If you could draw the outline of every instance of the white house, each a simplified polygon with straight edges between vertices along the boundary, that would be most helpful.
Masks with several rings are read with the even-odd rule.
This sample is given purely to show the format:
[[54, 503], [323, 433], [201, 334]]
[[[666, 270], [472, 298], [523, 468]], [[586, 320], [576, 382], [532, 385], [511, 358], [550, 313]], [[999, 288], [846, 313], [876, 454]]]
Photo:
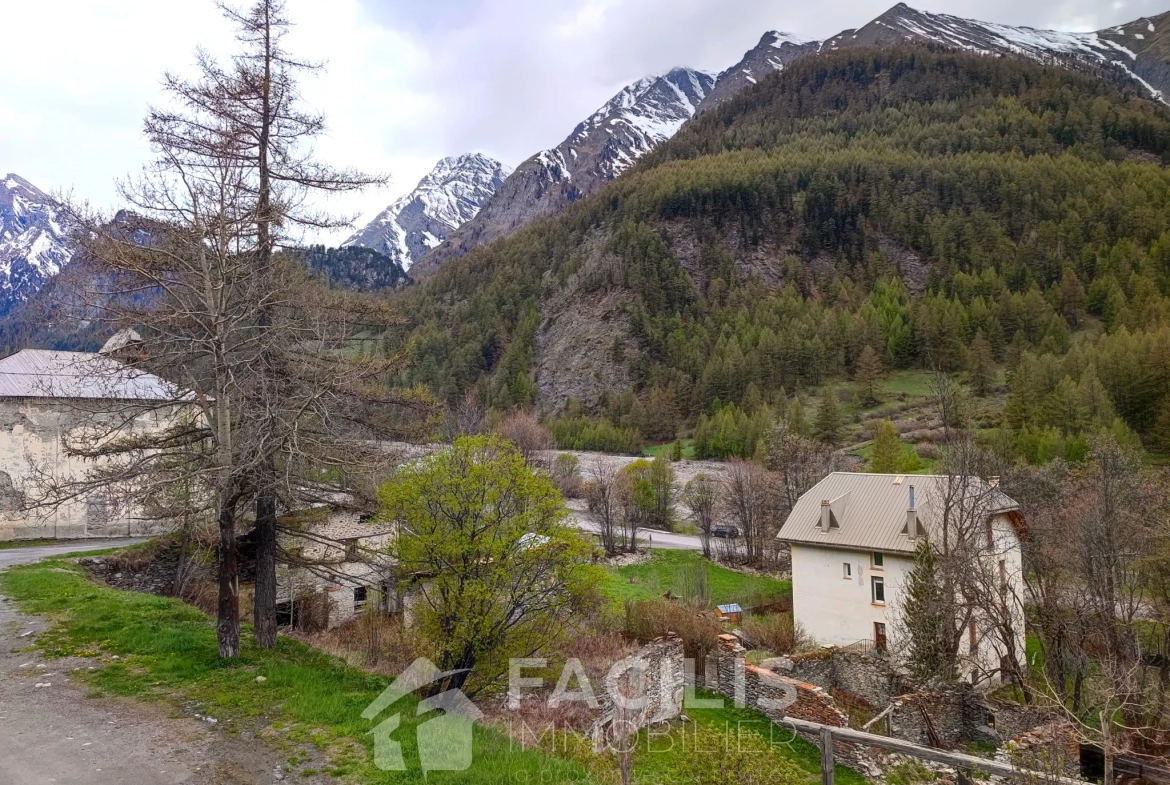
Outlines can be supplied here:
[[[1001, 658], [1009, 645], [1022, 657], [1024, 642], [1022, 562], [1019, 535], [1023, 525], [1017, 503], [997, 489], [998, 482], [969, 478], [834, 472], [800, 497], [777, 537], [791, 545], [794, 619], [820, 645], [843, 647], [863, 645], [884, 649], [901, 636], [898, 612], [920, 537], [939, 543], [944, 512], [948, 516], [950, 532], [962, 527], [976, 542], [984, 573], [999, 583], [1002, 606], [996, 614], [976, 610], [960, 649], [964, 674], [974, 680], [998, 681]], [[1004, 642], [997, 631], [1010, 625], [992, 623], [1004, 617], [1004, 609], [1011, 617], [1015, 640]]]
[[168, 404], [178, 400], [176, 387], [157, 377], [125, 363], [139, 349], [142, 340], [131, 330], [114, 335], [100, 353], [26, 349], [0, 360], [0, 540], [36, 538], [73, 538], [146, 533], [153, 525], [110, 503], [99, 494], [82, 495], [50, 508], [31, 504], [32, 488], [41, 476], [63, 481], [80, 480], [98, 464], [67, 454], [62, 443], [73, 431], [103, 424], [121, 429], [162, 427], [170, 420], [176, 410]]

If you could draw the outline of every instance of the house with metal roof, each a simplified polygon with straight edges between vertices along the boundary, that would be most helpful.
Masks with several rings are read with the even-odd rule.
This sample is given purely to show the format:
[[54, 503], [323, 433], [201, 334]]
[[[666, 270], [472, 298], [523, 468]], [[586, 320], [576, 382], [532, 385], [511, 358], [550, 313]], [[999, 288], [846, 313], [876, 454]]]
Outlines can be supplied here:
[[0, 540], [38, 538], [73, 538], [144, 533], [148, 526], [98, 494], [89, 494], [52, 506], [37, 505], [30, 500], [37, 495], [30, 487], [45, 478], [80, 478], [97, 467], [97, 462], [69, 455], [64, 448], [64, 440], [77, 429], [113, 423], [110, 427], [154, 427], [175, 414], [169, 403], [180, 404], [184, 400], [178, 387], [119, 359], [141, 344], [141, 338], [133, 331], [116, 334], [99, 353], [25, 349], [0, 360]]
[[897, 651], [905, 647], [906, 634], [900, 613], [906, 581], [914, 565], [914, 554], [923, 538], [937, 545], [943, 537], [943, 520], [950, 521], [947, 531], [963, 530], [963, 537], [974, 538], [982, 565], [1000, 580], [1009, 615], [1018, 616], [1016, 640], [1000, 641], [992, 614], [973, 611], [961, 649], [965, 673], [978, 682], [998, 683], [1001, 658], [1009, 645], [1022, 655], [1024, 643], [1022, 562], [1020, 540], [1023, 524], [1017, 503], [998, 489], [998, 479], [832, 472], [800, 498], [777, 535], [791, 548], [794, 619], [820, 645]]

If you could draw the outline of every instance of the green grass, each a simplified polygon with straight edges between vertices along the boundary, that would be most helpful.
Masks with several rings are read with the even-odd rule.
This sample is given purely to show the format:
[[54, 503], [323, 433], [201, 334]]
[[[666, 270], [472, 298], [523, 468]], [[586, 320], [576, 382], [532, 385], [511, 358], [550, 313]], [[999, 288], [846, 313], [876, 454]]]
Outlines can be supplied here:
[[[35, 539], [31, 540], [22, 540], [0, 541], [0, 550], [49, 546], [54, 545], [68, 544], [75, 541], [66, 540], [46, 539]], [[84, 541], [78, 540], [79, 543]]]
[[[768, 753], [794, 764], [798, 771], [798, 783], [813, 785], [820, 782], [820, 752], [817, 746], [797, 736], [790, 730], [771, 722], [765, 715], [748, 708], [735, 708], [730, 699], [725, 699], [723, 708], [696, 708], [684, 706], [684, 712], [693, 724], [724, 730], [730, 744], [735, 744], [738, 734], [754, 734], [766, 742], [769, 748]], [[686, 770], [686, 756], [696, 754], [695, 749], [680, 742], [680, 734], [687, 731], [688, 724], [671, 723], [673, 732], [670, 737], [648, 739], [644, 732], [639, 741], [639, 751], [635, 756], [634, 767], [635, 779], [640, 777], [653, 781], [691, 781], [682, 779], [668, 780], [662, 779]], [[834, 781], [842, 785], [865, 785], [867, 781], [859, 772], [839, 764], [834, 769]], [[721, 697], [700, 689], [696, 691], [696, 698], [705, 699]]]
[[[693, 439], [684, 439], [682, 442], [682, 458], [685, 460], [695, 460], [695, 452]], [[665, 450], [669, 450], [673, 443], [666, 443], [668, 444], [650, 446], [643, 448], [643, 456], [653, 458]]]
[[887, 395], [900, 395], [905, 394], [911, 397], [922, 397], [930, 394], [930, 385], [931, 375], [929, 371], [915, 370], [892, 371], [882, 380], [880, 390]]
[[608, 569], [610, 580], [605, 588], [608, 595], [616, 601], [651, 599], [659, 598], [669, 590], [677, 594], [681, 593], [683, 571], [689, 565], [701, 562], [707, 565], [710, 600], [713, 605], [734, 602], [746, 603], [755, 596], [762, 595], [778, 599], [791, 596], [791, 582], [746, 574], [707, 562], [695, 551], [673, 550], [658, 550], [653, 552], [651, 558], [644, 563]]
[[[119, 655], [98, 670], [77, 675], [97, 692], [184, 705], [197, 704], [201, 713], [215, 717], [228, 733], [251, 723], [271, 723], [291, 745], [313, 745], [331, 761], [325, 773], [366, 783], [413, 783], [422, 781], [414, 729], [422, 721], [415, 716], [418, 700], [409, 695], [374, 721], [362, 720], [361, 713], [391, 680], [346, 667], [337, 659], [291, 639], [281, 638], [274, 652], [257, 649], [246, 626], [241, 657], [230, 662], [218, 659], [214, 623], [208, 616], [178, 600], [99, 587], [86, 580], [79, 567], [61, 558], [8, 570], [0, 576], [0, 585], [24, 612], [46, 616], [55, 623], [36, 642], [48, 657]], [[505, 735], [479, 725], [475, 729], [475, 761], [466, 772], [430, 772], [428, 783], [591, 783], [582, 765], [514, 746]], [[408, 772], [381, 772], [373, 765], [371, 728], [395, 712], [401, 712], [402, 725], [392, 736], [401, 742]]]

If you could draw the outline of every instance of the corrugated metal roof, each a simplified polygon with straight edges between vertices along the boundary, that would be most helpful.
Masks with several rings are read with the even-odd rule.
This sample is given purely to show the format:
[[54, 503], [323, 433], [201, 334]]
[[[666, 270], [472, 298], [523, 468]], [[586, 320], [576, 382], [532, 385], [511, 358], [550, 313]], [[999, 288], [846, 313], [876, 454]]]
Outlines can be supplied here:
[[[835, 472], [828, 475], [799, 499], [778, 534], [778, 538], [791, 542], [895, 552], [914, 552], [916, 541], [903, 533], [910, 501], [910, 487], [914, 487], [918, 517], [929, 533], [935, 509], [944, 495], [947, 477], [932, 475], [899, 475]], [[987, 507], [989, 513], [1017, 509], [1017, 503], [979, 478], [971, 478], [968, 495]], [[829, 501], [838, 526], [826, 532], [820, 526], [822, 501]]]
[[721, 614], [742, 613], [742, 609], [740, 605], [736, 603], [731, 604], [717, 605], [717, 609]]
[[180, 394], [175, 386], [152, 374], [133, 368], [108, 357], [97, 354], [49, 350], [25, 349], [0, 361], [0, 397], [60, 398], [126, 400], [173, 400]]

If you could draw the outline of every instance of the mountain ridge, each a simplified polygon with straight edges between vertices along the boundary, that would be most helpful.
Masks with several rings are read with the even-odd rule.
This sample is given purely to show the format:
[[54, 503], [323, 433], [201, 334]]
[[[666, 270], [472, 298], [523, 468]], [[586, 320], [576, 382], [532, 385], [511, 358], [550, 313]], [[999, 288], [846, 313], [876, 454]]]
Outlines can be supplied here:
[[[1061, 66], [1102, 69], [1117, 78], [1138, 80], [1154, 99], [1164, 102], [1170, 93], [1170, 12], [1089, 33], [1074, 33], [1006, 25], [920, 11], [900, 2], [861, 27], [848, 29], [823, 41], [807, 40], [787, 32], [769, 31], [736, 64], [718, 74], [689, 112], [689, 117], [701, 115], [760, 80], [802, 58], [847, 48], [891, 45], [907, 42], [931, 43], [983, 54], [1014, 55]], [[610, 167], [598, 166], [583, 176], [574, 143], [587, 139], [589, 128], [601, 127], [623, 108], [622, 99], [657, 79], [649, 76], [628, 86], [583, 123], [558, 147], [540, 152], [526, 160], [487, 202], [476, 218], [455, 230], [447, 241], [427, 252], [412, 275], [418, 280], [433, 274], [441, 264], [540, 219], [555, 214], [618, 175], [682, 127], [663, 125], [663, 132], [637, 141], [610, 139], [609, 157], [599, 156]], [[701, 73], [680, 67], [669, 72]]]

